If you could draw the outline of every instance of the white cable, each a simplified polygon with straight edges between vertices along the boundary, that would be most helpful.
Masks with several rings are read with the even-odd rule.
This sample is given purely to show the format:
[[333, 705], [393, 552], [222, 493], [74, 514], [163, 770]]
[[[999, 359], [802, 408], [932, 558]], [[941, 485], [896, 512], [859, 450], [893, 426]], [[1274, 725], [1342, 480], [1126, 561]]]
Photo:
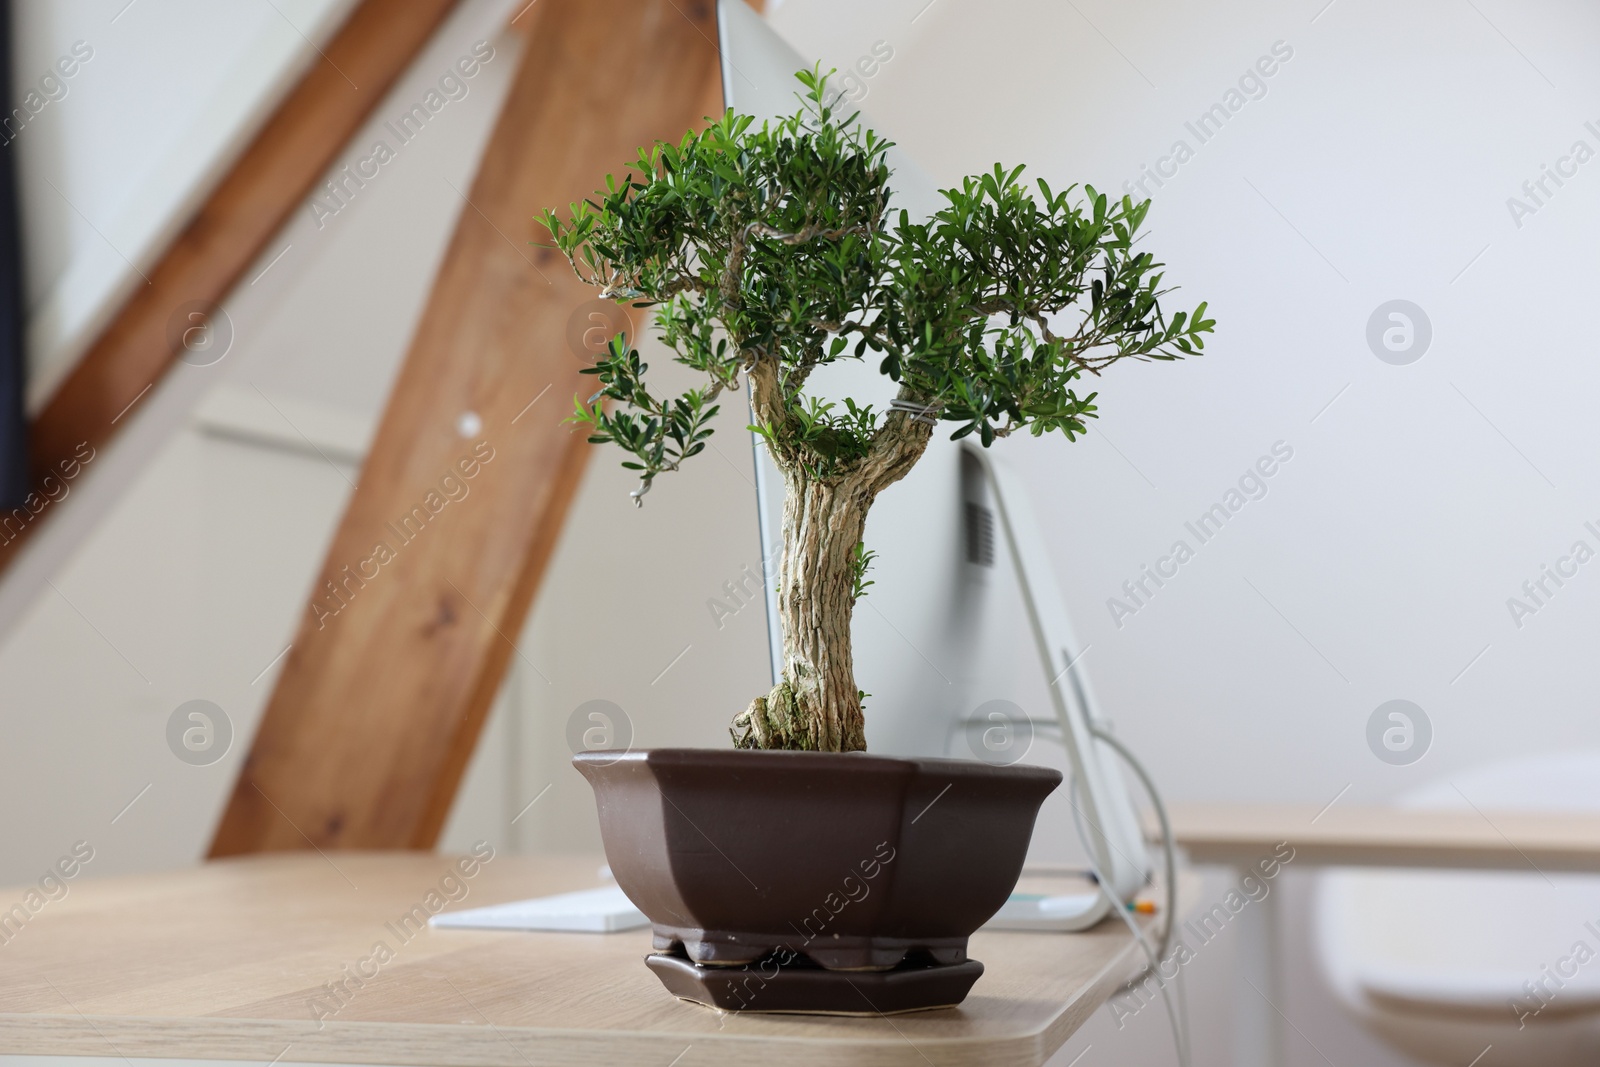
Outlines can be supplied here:
[[[1108, 883], [1096, 864], [1094, 868], [1098, 887], [1111, 903], [1111, 909], [1128, 927], [1136, 942], [1144, 952], [1148, 961], [1145, 968], [1112, 993], [1112, 997], [1122, 995], [1154, 972], [1171, 1032], [1179, 1067], [1189, 1067], [1187, 1043], [1170, 995], [1165, 983], [1159, 981], [1158, 958], [1143, 930], [1128, 912], [1123, 902], [1117, 898], [1108, 887]], [[1090, 847], [1081, 819], [1080, 809], [1074, 801], [1073, 806], [1074, 823], [1081, 842], [1087, 851]], [[1075, 778], [1071, 787], [1075, 793], [1078, 785]]]
[[[1136, 774], [1150, 799], [1157, 816], [1162, 842], [1165, 873], [1167, 920], [1163, 927], [1161, 947], [1157, 957], [1164, 961], [1168, 957], [1178, 917], [1178, 876], [1175, 841], [1165, 804], [1149, 772], [1128, 746], [1103, 726], [1091, 721], [1090, 730], [1094, 737], [1107, 743]], [[1174, 980], [1180, 1026], [1184, 1036], [1185, 1058], [1192, 1054], [1185, 985], [1180, 968]]]
[[1190, 1054], [1186, 999], [1183, 995], [1181, 969], [1171, 984], [1178, 985], [1179, 1006], [1175, 1008], [1172, 996], [1159, 971], [1160, 961], [1165, 958], [1177, 919], [1176, 872], [1175, 850], [1164, 805], [1148, 773], [1121, 741], [1091, 722], [1089, 731], [1097, 739], [1106, 741], [1133, 770], [1152, 799], [1162, 830], [1166, 880], [1167, 912], [1162, 932], [1160, 952], [1152, 947], [1144, 931], [1128, 912], [1123, 901], [1117, 899], [1104, 873], [1100, 870], [1086, 832], [1076, 798], [1079, 782], [1074, 778], [1071, 785], [1074, 826], [1096, 878], [1098, 885], [1146, 955], [1147, 966], [1115, 991], [1113, 997], [1130, 991], [1154, 972], [1172, 1034], [1179, 1067], [1190, 1067]]
[[1177, 868], [1174, 841], [1166, 808], [1148, 772], [1125, 744], [1113, 734], [1096, 723], [1090, 722], [1091, 735], [1110, 746], [1134, 772], [1151, 800], [1157, 816], [1162, 842], [1165, 877], [1167, 920], [1163, 927], [1158, 957], [1165, 959], [1171, 946], [1178, 906], [1177, 887]]
[[[1133, 771], [1151, 800], [1156, 813], [1161, 834], [1165, 875], [1165, 888], [1168, 919], [1163, 928], [1158, 956], [1164, 960], [1170, 948], [1177, 908], [1177, 870], [1174, 841], [1166, 808], [1150, 775], [1130, 749], [1113, 734], [1091, 720], [1089, 727], [1092, 736], [1107, 743]], [[1125, 984], [1119, 992], [1125, 991], [1145, 976], [1141, 975]], [[1049, 724], [1059, 740], [1061, 736], [1058, 724]], [[1083, 830], [1079, 827], [1080, 839]], [[1075, 822], [1077, 817], [1075, 805]]]

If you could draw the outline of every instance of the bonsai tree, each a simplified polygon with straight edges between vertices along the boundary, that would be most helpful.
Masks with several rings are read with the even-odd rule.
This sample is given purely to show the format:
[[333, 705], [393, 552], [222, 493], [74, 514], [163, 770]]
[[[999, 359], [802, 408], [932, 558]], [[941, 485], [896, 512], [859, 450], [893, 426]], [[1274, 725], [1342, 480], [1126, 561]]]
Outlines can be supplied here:
[[[601, 386], [573, 416], [594, 442], [620, 445], [641, 481], [632, 494], [638, 504], [657, 478], [703, 450], [723, 394], [748, 386], [755, 424], [784, 480], [783, 551], [777, 589], [784, 659], [781, 683], [737, 716], [731, 729], [738, 747], [843, 751], [865, 749], [863, 698], [852, 673], [851, 618], [871, 555], [863, 546], [864, 523], [876, 498], [914, 467], [939, 423], [984, 445], [1022, 430], [1077, 437], [1096, 414], [1096, 393], [1077, 394], [1074, 383], [1123, 359], [1170, 360], [1198, 352], [1213, 326], [1202, 303], [1191, 313], [1164, 314], [1161, 265], [1135, 244], [1150, 203], [1022, 181], [1023, 168], [999, 167], [942, 193], [948, 204], [924, 222], [890, 210], [889, 143], [831, 105], [824, 74], [801, 71], [801, 110], [789, 118], [760, 125], [731, 111], [705, 129], [641, 150], [631, 172], [560, 217], [548, 210], [541, 219], [581, 279], [600, 288], [602, 297], [654, 308], [655, 325], [677, 361], [704, 375], [704, 385], [674, 397], [653, 393], [641, 355], [620, 335], [590, 369]], [[848, 398], [840, 406], [805, 392], [812, 372], [837, 361], [871, 359], [898, 390], [885, 409]]]

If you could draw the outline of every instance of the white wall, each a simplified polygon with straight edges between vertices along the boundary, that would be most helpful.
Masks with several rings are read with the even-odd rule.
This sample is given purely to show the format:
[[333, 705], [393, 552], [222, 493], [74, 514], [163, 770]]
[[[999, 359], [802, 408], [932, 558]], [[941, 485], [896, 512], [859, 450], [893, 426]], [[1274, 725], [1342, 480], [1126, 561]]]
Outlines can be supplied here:
[[271, 4], [219, 4], [196, 0], [169, 0], [131, 4], [126, 0], [24, 0], [15, 5], [12, 99], [23, 102], [29, 117], [4, 131], [18, 157], [27, 262], [29, 407], [36, 411], [169, 240], [277, 103], [340, 25], [355, 0], [288, 0]]
[[[1600, 39], [1600, 12], [1584, 4], [1307, 2], [1219, 4], [928, 0], [788, 0], [773, 20], [802, 50], [845, 68], [883, 39], [896, 53], [868, 82], [863, 107], [942, 183], [998, 162], [1024, 162], [1058, 186], [1076, 180], [1117, 192], [1182, 138], [1198, 151], [1154, 195], [1147, 246], [1167, 263], [1181, 303], [1209, 299], [1219, 330], [1203, 360], [1116, 368], [1097, 383], [1103, 416], [1083, 441], [1006, 442], [1031, 484], [1103, 703], [1173, 799], [1312, 803], [1381, 801], [1408, 787], [1505, 754], [1600, 743], [1590, 665], [1600, 606], [1600, 570], [1588, 565], [1519, 629], [1505, 602], [1581, 537], [1600, 549], [1583, 522], [1600, 518], [1591, 400], [1600, 382], [1583, 323], [1600, 274], [1591, 248], [1600, 216], [1600, 163], [1588, 163], [1518, 228], [1505, 201], [1580, 138], [1600, 151], [1592, 54]], [[1436, 731], [1430, 752], [1410, 767], [1381, 763], [1366, 746], [1365, 723], [1378, 704], [1400, 696], [1421, 705]], [[1372, 311], [1394, 297], [1419, 303], [1433, 323], [1433, 343], [1421, 361], [1398, 367], [1377, 360], [1363, 336]], [[1289, 1012], [1337, 1062], [1398, 1063], [1334, 1021], [1328, 999], [1302, 974], [1288, 995]], [[1203, 547], [1184, 529], [1280, 439], [1295, 457]], [[1294, 54], [1206, 145], [1184, 129], [1279, 40]], [[1181, 537], [1199, 551], [1119, 629], [1106, 604]], [[1195, 1012], [1215, 1032], [1207, 1062], [1225, 1062], [1226, 1006]], [[1105, 1043], [1082, 1062], [1145, 1062]], [[1298, 1040], [1295, 1062], [1322, 1062]]]
[[[1206, 357], [1175, 365], [1121, 365], [1097, 383], [1103, 415], [1083, 443], [1015, 441], [1005, 451], [1028, 471], [1105, 698], [1180, 796], [1325, 801], [1353, 781], [1351, 800], [1382, 798], [1422, 778], [1502, 752], [1598, 741], [1582, 652], [1600, 597], [1583, 572], [1518, 630], [1505, 601], [1585, 532], [1600, 479], [1583, 460], [1597, 433], [1584, 402], [1600, 379], [1572, 316], [1596, 271], [1586, 245], [1600, 202], [1586, 169], [1518, 231], [1504, 203], [1524, 180], [1586, 133], [1579, 48], [1600, 36], [1600, 17], [1573, 4], [1515, 17], [1515, 39], [1567, 92], [1557, 92], [1470, 6], [1419, 5], [1406, 12], [1344, 0], [1323, 14], [1267, 4], [1080, 6], [1125, 58], [1069, 6], [1017, 4], [1000, 19], [962, 0], [939, 0], [912, 26], [920, 2], [886, 4], [855, 22], [823, 0], [793, 0], [776, 15], [779, 27], [841, 65], [881, 37], [898, 50], [871, 83], [865, 106], [943, 182], [998, 160], [1027, 162], [1052, 181], [1084, 180], [1112, 190], [1165, 152], [1184, 127], [1278, 39], [1295, 48], [1261, 100], [1250, 103], [1155, 196], [1148, 238], [1186, 302], [1209, 299], [1219, 331]], [[1199, 544], [1184, 528], [1280, 439], [1294, 448], [1263, 500], [1251, 503], [1138, 613], [1116, 627], [1105, 603], [1180, 537]], [[1394, 695], [1416, 700], [1433, 716], [1438, 737], [1425, 762], [1397, 770], [1370, 758], [1362, 731], [1368, 711]], [[1380, 363], [1363, 340], [1368, 314], [1396, 295], [1421, 303], [1434, 324], [1432, 350], [1410, 367]], [[1515, 707], [1516, 727], [1495, 730]]]

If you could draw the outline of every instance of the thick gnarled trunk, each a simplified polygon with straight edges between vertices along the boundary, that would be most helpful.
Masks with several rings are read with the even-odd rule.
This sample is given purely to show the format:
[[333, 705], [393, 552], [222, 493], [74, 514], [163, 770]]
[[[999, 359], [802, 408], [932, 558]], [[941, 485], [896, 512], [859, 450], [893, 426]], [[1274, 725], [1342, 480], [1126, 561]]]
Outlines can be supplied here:
[[860, 692], [854, 678], [851, 626], [854, 605], [855, 557], [873, 495], [862, 478], [824, 484], [801, 476], [787, 478], [784, 521], [784, 554], [780, 571], [779, 610], [783, 631], [784, 679], [790, 685], [798, 712], [808, 727], [810, 746], [823, 751], [858, 751], [866, 748]]
[[823, 482], [800, 474], [787, 476], [778, 600], [783, 642], [783, 680], [766, 698], [758, 698], [735, 725], [735, 739], [742, 747], [779, 748], [827, 751], [865, 750], [864, 722], [860, 694], [854, 678], [850, 627], [854, 604], [855, 550], [860, 543], [872, 494], [862, 478]]
[[[861, 544], [868, 512], [878, 493], [903, 477], [925, 450], [931, 434], [930, 425], [894, 411], [876, 439], [871, 454], [845, 471], [823, 478], [813, 476], [800, 456], [786, 454], [781, 440], [771, 451], [785, 479], [783, 549], [778, 592], [783, 655], [782, 680], [767, 696], [757, 698], [734, 720], [731, 731], [736, 747], [846, 752], [866, 749], [861, 693], [854, 676], [851, 636], [857, 546]], [[780, 425], [783, 414], [774, 375], [764, 366], [752, 372], [756, 415], [768, 426]]]

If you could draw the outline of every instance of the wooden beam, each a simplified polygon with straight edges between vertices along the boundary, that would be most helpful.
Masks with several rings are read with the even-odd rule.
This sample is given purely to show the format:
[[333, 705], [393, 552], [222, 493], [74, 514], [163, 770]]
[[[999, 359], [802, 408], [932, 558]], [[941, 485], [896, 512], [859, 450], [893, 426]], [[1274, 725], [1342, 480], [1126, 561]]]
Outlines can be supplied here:
[[[30, 429], [30, 464], [36, 491], [45, 475], [59, 474], [58, 465], [83, 456], [80, 447], [102, 448], [118, 429], [117, 422], [170, 367], [176, 352], [167, 327], [175, 311], [189, 302], [218, 305], [304, 198], [432, 36], [458, 0], [363, 0], [268, 120], [147, 275], [150, 281], [132, 294], [45, 405]], [[0, 525], [0, 571], [56, 509], [45, 509], [24, 524]]]
[[538, 211], [588, 196], [607, 172], [621, 172], [641, 144], [678, 137], [702, 116], [709, 83], [718, 77], [714, 7], [708, 0], [541, 0], [531, 12], [530, 42], [500, 115], [351, 502], [316, 581], [312, 598], [213, 842], [212, 856], [278, 849], [432, 847], [553, 549], [591, 446], [564, 421], [574, 395], [594, 388], [568, 338], [569, 324], [594, 297], [553, 250], [530, 246], [549, 237], [533, 220]]

